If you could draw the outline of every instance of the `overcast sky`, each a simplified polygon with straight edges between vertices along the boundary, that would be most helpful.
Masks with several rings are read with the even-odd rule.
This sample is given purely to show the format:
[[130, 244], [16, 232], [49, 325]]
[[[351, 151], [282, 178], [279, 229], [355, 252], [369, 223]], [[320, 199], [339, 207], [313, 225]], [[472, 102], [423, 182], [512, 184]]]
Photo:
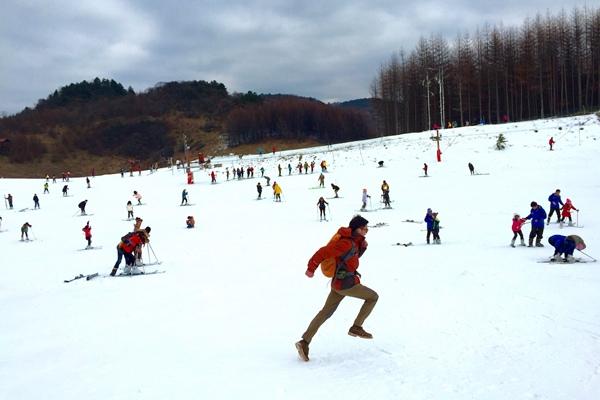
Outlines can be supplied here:
[[507, 26], [520, 26], [525, 17], [550, 12], [556, 15], [563, 7], [569, 14], [574, 6], [596, 5], [588, 0], [429, 0], [408, 2], [401, 0], [325, 0], [317, 1], [247, 0], [223, 1], [193, 0], [2, 0], [0, 7], [0, 112], [15, 113], [27, 106], [34, 107], [37, 101], [61, 86], [97, 77], [114, 79], [137, 92], [153, 86], [158, 82], [188, 80], [216, 80], [224, 83], [230, 92], [288, 93], [314, 97], [324, 101], [340, 101], [369, 96], [370, 84], [380, 64], [400, 49], [412, 50], [419, 37], [440, 33], [452, 41], [458, 32], [472, 32], [486, 23]]

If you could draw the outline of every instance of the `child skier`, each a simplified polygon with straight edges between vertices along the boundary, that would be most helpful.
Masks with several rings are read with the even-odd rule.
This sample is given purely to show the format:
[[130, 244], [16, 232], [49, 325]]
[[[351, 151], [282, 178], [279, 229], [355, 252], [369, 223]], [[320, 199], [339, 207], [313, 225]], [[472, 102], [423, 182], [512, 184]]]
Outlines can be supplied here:
[[183, 189], [181, 196], [182, 196], [181, 204], [180, 205], [184, 206], [184, 202], [187, 206], [188, 202], [188, 197], [187, 199], [188, 193], [186, 189]]
[[86, 248], [88, 248], [88, 250], [91, 246], [91, 240], [92, 236], [91, 231], [91, 227], [89, 223], [89, 221], [87, 221], [86, 225], [82, 228], [82, 232], [83, 231], [88, 244], [87, 244]]
[[68, 196], [68, 185], [64, 185], [62, 189], [62, 192], [64, 197]]
[[275, 201], [277, 202], [281, 202], [281, 195], [282, 191], [280, 186], [279, 186], [277, 182], [274, 182], [273, 186], [272, 186], [274, 193]]
[[441, 240], [439, 235], [440, 225], [440, 221], [438, 217], [438, 213], [436, 212], [432, 212], [433, 222], [432, 230], [433, 236], [433, 243], [436, 244], [441, 244]]
[[561, 224], [561, 227], [567, 217], [569, 220], [568, 226], [573, 226], [573, 224], [571, 214], [571, 210], [573, 209], [577, 211], [578, 212], [579, 210], [572, 204], [571, 200], [567, 198], [565, 203], [562, 208], [562, 212], [561, 216], [562, 216], [560, 224]]
[[367, 190], [368, 189], [364, 188], [362, 194], [362, 204], [361, 211], [365, 211], [366, 209], [367, 199], [370, 199], [370, 195], [367, 194]]
[[142, 200], [142, 198], [141, 194], [136, 191], [133, 191], [133, 197], [138, 200], [138, 205], [142, 205], [141, 198]]
[[262, 191], [262, 186], [259, 181], [256, 186], [257, 191], [258, 195], [257, 199], [261, 199]]
[[575, 249], [580, 251], [585, 249], [586, 247], [585, 243], [582, 238], [576, 235], [565, 236], [563, 235], [552, 235], [548, 240], [550, 244], [554, 247], [555, 251], [551, 261], [561, 261], [561, 254], [564, 254], [564, 262], [575, 262], [573, 255]]
[[133, 210], [133, 206], [131, 201], [128, 201], [126, 207], [128, 214], [127, 213], [127, 218], [128, 220], [133, 219], [134, 215]]
[[513, 237], [511, 241], [511, 247], [515, 248], [515, 241], [518, 235], [520, 236], [521, 244], [521, 246], [526, 246], [522, 229], [523, 224], [527, 221], [523, 218], [520, 218], [519, 214], [514, 214], [512, 221], [512, 227]]
[[33, 198], [34, 204], [34, 209], [39, 209], [40, 207], [39, 200], [39, 196], [38, 198], [37, 194], [34, 194]]
[[320, 197], [317, 203], [317, 205], [319, 209], [320, 221], [325, 220], [326, 220], [326, 206], [330, 205], [327, 203], [323, 197]]
[[188, 229], [194, 228], [195, 226], [195, 220], [193, 216], [188, 216], [186, 220], [186, 225]]

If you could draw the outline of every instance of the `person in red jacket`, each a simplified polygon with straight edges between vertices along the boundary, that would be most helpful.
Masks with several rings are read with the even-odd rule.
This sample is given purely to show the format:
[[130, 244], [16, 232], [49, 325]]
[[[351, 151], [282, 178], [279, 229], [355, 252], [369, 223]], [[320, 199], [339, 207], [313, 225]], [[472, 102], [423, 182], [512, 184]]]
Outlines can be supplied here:
[[148, 242], [148, 232], [150, 228], [146, 226], [145, 230], [135, 231], [124, 236], [117, 246], [118, 258], [110, 274], [111, 276], [115, 276], [123, 257], [125, 257], [126, 265], [126, 269], [129, 269], [133, 266], [135, 266], [135, 252], [138, 247]]
[[347, 333], [352, 336], [371, 340], [373, 336], [362, 328], [365, 319], [370, 315], [378, 300], [378, 293], [360, 283], [360, 275], [357, 270], [359, 266], [359, 259], [368, 247], [365, 237], [368, 231], [368, 220], [357, 214], [350, 222], [348, 227], [340, 227], [337, 233], [341, 236], [339, 240], [331, 242], [327, 245], [321, 248], [310, 258], [305, 275], [312, 279], [315, 271], [321, 262], [328, 258], [335, 257], [336, 263], [336, 271], [331, 283], [331, 290], [322, 309], [315, 316], [302, 336], [302, 340], [296, 343], [296, 347], [301, 360], [308, 361], [309, 344], [319, 328], [327, 319], [331, 317], [342, 300], [347, 296], [363, 299], [364, 302], [353, 324]]
[[565, 203], [562, 208], [561, 217], [562, 217], [560, 221], [561, 227], [567, 217], [569, 220], [568, 226], [573, 226], [572, 218], [571, 214], [571, 210], [574, 210], [578, 212], [579, 210], [573, 205], [571, 200], [567, 198]]
[[555, 142], [552, 136], [551, 138], [550, 138], [548, 143], [549, 143], [550, 149], [552, 152], [553, 148], [553, 145]]
[[512, 220], [512, 227], [513, 237], [511, 241], [511, 247], [515, 248], [515, 242], [518, 234], [520, 236], [521, 244], [521, 246], [525, 246], [524, 236], [522, 231], [522, 227], [523, 225], [526, 221], [526, 219], [520, 217], [519, 214], [514, 214], [514, 216]]
[[86, 239], [88, 243], [86, 248], [90, 248], [91, 246], [91, 240], [92, 236], [91, 231], [91, 226], [89, 225], [89, 221], [87, 221], [86, 226], [83, 227], [82, 230], [83, 231], [85, 235], [85, 239]]

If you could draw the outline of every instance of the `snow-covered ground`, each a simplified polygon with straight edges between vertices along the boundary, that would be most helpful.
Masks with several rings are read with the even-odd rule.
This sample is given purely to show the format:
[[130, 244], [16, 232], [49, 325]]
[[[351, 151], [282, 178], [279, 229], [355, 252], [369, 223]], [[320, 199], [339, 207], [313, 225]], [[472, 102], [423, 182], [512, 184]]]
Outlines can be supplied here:
[[[216, 185], [211, 185], [207, 170], [195, 172], [196, 184], [187, 186], [184, 171], [165, 169], [132, 177], [102, 176], [92, 179], [92, 188], [86, 188], [85, 177], [70, 180], [70, 197], [61, 196], [62, 181], [50, 185], [50, 194], [42, 194], [44, 180], [0, 180], [0, 193], [14, 195], [14, 210], [1, 209], [0, 258], [0, 399], [333, 399], [597, 399], [600, 394], [600, 263], [557, 265], [536, 262], [553, 255], [546, 238], [555, 233], [578, 234], [587, 241], [586, 254], [600, 256], [599, 214], [595, 210], [600, 194], [600, 123], [595, 115], [572, 118], [463, 128], [442, 131], [442, 163], [435, 162], [435, 143], [426, 132], [316, 149], [223, 159]], [[369, 248], [361, 260], [362, 283], [377, 291], [381, 299], [363, 327], [375, 336], [371, 342], [346, 335], [361, 304], [357, 299], [345, 299], [333, 317], [325, 323], [312, 342], [309, 363], [299, 361], [294, 345], [323, 303], [329, 291], [328, 280], [318, 272], [312, 280], [303, 275], [309, 258], [341, 226], [345, 226], [359, 208], [362, 187], [372, 195], [371, 211], [362, 214], [370, 221]], [[166, 270], [163, 275], [64, 281], [79, 274], [108, 273], [116, 259], [116, 243], [132, 226], [124, 207], [135, 189], [141, 193], [145, 204], [134, 209], [152, 229], [150, 246], [162, 264], [146, 270]], [[512, 213], [528, 214], [530, 201], [536, 200], [548, 211], [547, 197], [557, 188], [579, 208], [579, 228], [548, 226], [544, 233], [545, 248], [510, 248]], [[255, 165], [255, 177], [260, 167], [283, 188], [283, 203], [272, 202], [272, 191], [265, 187], [266, 200], [256, 201], [257, 178], [226, 182], [224, 167]], [[402, 222], [407, 219], [422, 220], [429, 206], [440, 213], [442, 245], [425, 245], [425, 224]], [[276, 164], [296, 166], [299, 156], [317, 163], [314, 174], [277, 177]], [[319, 222], [316, 204], [319, 196], [332, 197], [331, 182], [341, 186], [340, 199], [329, 199], [329, 222]], [[393, 210], [380, 209], [379, 189], [383, 179], [389, 183]], [[80, 251], [86, 244], [81, 229], [89, 219], [95, 245], [102, 249]], [[324, 159], [329, 163], [325, 189], [318, 189], [318, 163]], [[33, 242], [19, 242], [21, 224], [31, 223]], [[494, 149], [497, 134], [504, 133], [509, 147], [502, 152]], [[77, 216], [77, 203], [88, 198], [88, 217]], [[191, 207], [179, 207], [182, 189], [188, 188]], [[186, 215], [195, 215], [196, 229], [185, 229]], [[41, 210], [32, 210], [34, 192], [40, 197]], [[483, 175], [470, 176], [466, 163], [471, 163]], [[421, 178], [423, 162], [428, 162], [430, 178]], [[547, 149], [550, 135], [557, 141], [554, 152]], [[414, 247], [392, 246], [411, 241]]]

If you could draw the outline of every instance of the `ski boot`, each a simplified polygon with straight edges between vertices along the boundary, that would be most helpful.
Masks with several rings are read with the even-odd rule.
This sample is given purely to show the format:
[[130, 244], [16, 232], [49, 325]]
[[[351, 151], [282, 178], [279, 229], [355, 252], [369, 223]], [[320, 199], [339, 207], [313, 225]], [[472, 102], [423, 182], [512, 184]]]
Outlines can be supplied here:
[[513, 240], [515, 239], [511, 240], [510, 246], [513, 248], [515, 248], [515, 240]]
[[524, 239], [521, 239], [521, 244], [519, 245], [523, 246], [526, 246]]
[[362, 327], [354, 325], [348, 330], [348, 335], [365, 339], [372, 339], [373, 335], [365, 331]]

